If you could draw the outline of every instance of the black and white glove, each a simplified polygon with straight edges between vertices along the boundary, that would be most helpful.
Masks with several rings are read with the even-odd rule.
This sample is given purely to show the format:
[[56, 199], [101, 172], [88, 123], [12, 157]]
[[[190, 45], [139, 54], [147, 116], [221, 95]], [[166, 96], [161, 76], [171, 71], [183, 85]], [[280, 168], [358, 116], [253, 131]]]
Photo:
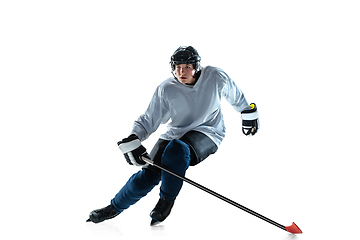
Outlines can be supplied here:
[[144, 156], [150, 159], [145, 147], [142, 145], [138, 137], [134, 134], [132, 134], [127, 138], [123, 139], [123, 140], [118, 142], [118, 145], [120, 149], [123, 153], [125, 157], [127, 162], [131, 165], [140, 166], [142, 166], [146, 164], [141, 158], [141, 156]]
[[243, 133], [247, 136], [250, 136], [255, 135], [259, 128], [259, 122], [257, 108], [255, 103], [251, 103], [250, 105], [251, 109], [249, 110], [245, 110], [241, 112], [242, 118], [242, 129]]

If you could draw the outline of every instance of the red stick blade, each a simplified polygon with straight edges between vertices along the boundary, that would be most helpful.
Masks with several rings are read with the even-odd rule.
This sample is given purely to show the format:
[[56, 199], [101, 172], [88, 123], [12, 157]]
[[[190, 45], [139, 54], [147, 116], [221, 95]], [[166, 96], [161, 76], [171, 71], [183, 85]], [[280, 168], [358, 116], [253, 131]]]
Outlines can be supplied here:
[[301, 234], [302, 232], [300, 228], [293, 222], [291, 226], [285, 227], [288, 233], [289, 232], [293, 234]]

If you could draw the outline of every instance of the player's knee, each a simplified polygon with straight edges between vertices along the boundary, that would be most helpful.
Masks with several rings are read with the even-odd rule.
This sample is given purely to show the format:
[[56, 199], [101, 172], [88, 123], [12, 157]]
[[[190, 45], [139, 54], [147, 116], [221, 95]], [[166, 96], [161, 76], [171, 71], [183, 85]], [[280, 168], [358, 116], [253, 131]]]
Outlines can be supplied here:
[[188, 166], [190, 162], [190, 149], [189, 145], [182, 141], [177, 139], [175, 139], [171, 141], [170, 142], [165, 149], [165, 150], [162, 157], [162, 163], [167, 165], [168, 163], [173, 164], [184, 164]]

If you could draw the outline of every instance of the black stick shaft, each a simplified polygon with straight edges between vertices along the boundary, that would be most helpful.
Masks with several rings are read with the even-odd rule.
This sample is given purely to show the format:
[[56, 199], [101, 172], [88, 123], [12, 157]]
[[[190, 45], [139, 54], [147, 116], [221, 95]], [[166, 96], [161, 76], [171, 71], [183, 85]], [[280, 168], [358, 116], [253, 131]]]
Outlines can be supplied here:
[[264, 216], [233, 201], [199, 184], [187, 178], [181, 176], [163, 167], [152, 162], [151, 161], [151, 165], [152, 165], [176, 177], [196, 187], [201, 189], [206, 192], [230, 204], [257, 217], [274, 225], [286, 231], [286, 227]]

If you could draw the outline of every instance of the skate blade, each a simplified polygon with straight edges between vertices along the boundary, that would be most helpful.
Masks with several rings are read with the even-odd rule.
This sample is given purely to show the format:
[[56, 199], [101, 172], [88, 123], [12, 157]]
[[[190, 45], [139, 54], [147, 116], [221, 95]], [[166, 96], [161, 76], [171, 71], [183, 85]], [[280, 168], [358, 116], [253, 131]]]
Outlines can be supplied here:
[[155, 226], [161, 223], [161, 222], [158, 221], [154, 219], [152, 219], [150, 225], [151, 226]]

